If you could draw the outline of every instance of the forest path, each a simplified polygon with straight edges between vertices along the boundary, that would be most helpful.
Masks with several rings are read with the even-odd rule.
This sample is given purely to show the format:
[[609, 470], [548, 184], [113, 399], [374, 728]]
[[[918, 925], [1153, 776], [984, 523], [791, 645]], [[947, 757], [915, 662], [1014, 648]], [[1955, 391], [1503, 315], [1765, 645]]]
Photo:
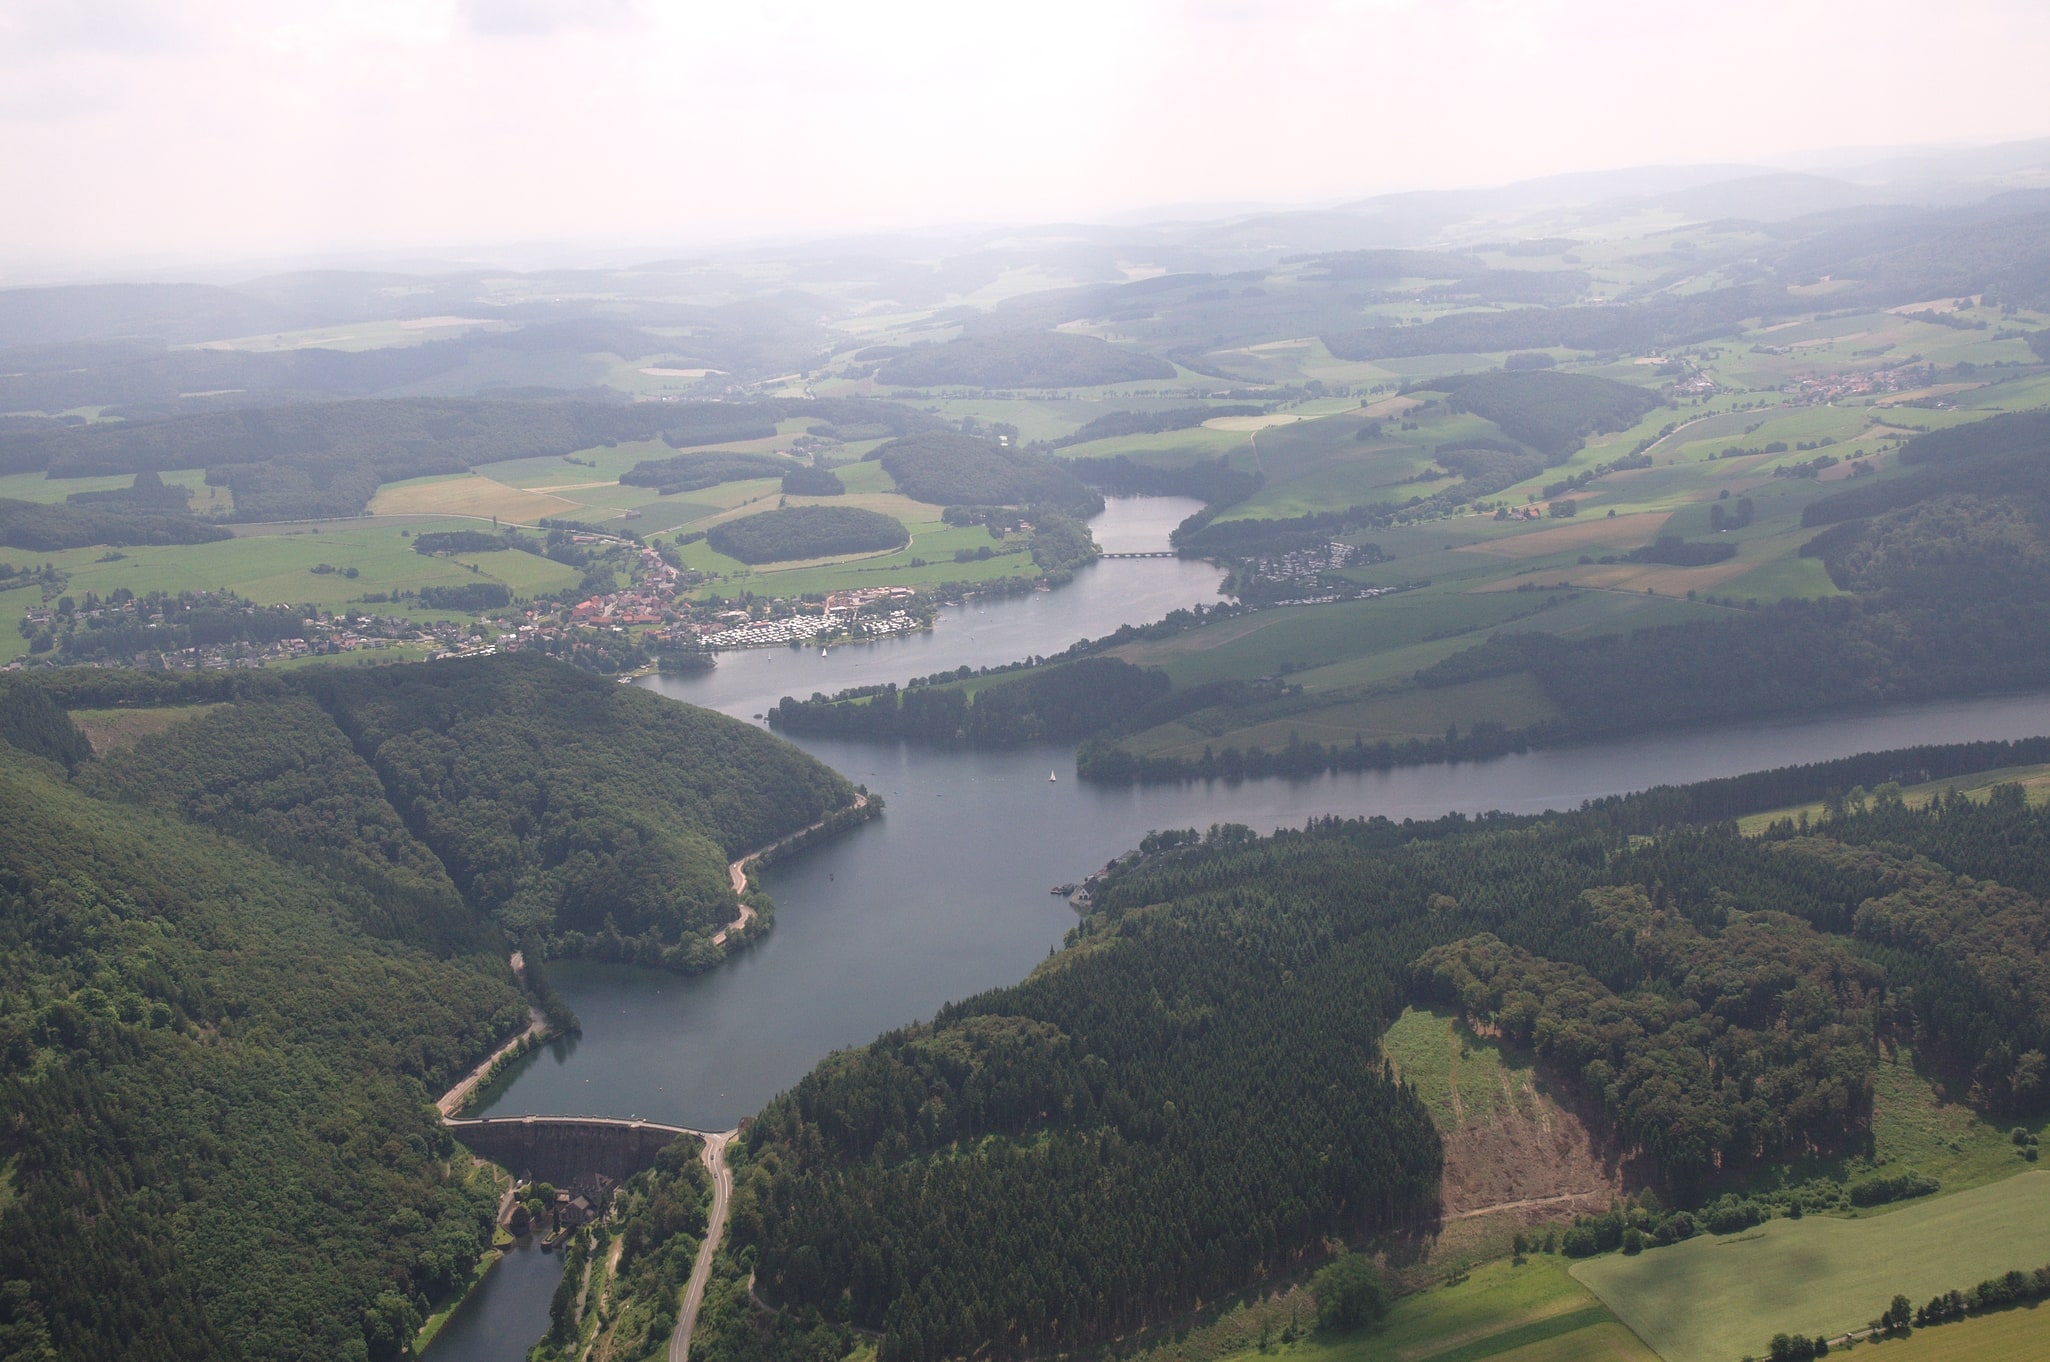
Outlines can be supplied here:
[[1554, 1205], [1578, 1201], [1599, 1201], [1611, 1194], [1604, 1191], [1573, 1192], [1544, 1197], [1503, 1202], [1464, 1211], [1444, 1218], [1446, 1222], [1465, 1220], [1502, 1212]]

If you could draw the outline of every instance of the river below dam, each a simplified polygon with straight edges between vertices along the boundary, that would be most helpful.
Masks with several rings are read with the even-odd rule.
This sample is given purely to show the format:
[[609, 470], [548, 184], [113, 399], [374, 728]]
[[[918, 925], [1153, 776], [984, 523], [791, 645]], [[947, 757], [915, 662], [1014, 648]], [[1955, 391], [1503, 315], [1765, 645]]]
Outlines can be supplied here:
[[[943, 1002], [1017, 980], [1056, 947], [1076, 915], [1051, 886], [1079, 880], [1156, 829], [1242, 822], [1263, 832], [1325, 814], [1407, 816], [1571, 808], [1592, 797], [1916, 744], [2030, 736], [2050, 731], [2050, 699], [2033, 696], [1971, 699], [1844, 715], [1670, 732], [1468, 763], [1280, 780], [1105, 788], [1076, 781], [1068, 744], [981, 752], [807, 737], [800, 746], [885, 799], [884, 816], [762, 873], [777, 908], [773, 932], [752, 948], [705, 976], [565, 960], [549, 967], [558, 990], [583, 1021], [582, 1035], [542, 1047], [488, 1093], [480, 1112], [638, 1117], [704, 1129], [727, 1129], [799, 1078], [829, 1052], [932, 1014]], [[856, 647], [726, 653], [706, 676], [648, 678], [659, 693], [751, 720], [781, 698], [1059, 652], [1071, 643], [1217, 596], [1218, 569], [1170, 558], [1099, 562], [1062, 590], [972, 602], [945, 610], [933, 632]], [[434, 1362], [517, 1362], [544, 1330], [559, 1259], [519, 1255], [503, 1264], [430, 1349]], [[1108, 552], [1154, 549], [1197, 503], [1164, 497], [1117, 500], [1091, 527]]]

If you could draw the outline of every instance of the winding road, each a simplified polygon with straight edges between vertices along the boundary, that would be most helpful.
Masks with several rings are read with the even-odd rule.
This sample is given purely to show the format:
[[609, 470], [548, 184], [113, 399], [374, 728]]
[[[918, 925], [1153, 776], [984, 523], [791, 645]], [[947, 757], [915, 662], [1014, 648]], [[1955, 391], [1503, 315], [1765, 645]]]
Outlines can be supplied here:
[[[841, 813], [867, 808], [869, 795], [857, 794], [853, 804], [761, 848], [756, 849], [729, 863], [729, 876], [732, 891], [739, 900], [747, 888], [747, 865], [765, 855], [821, 829]], [[730, 933], [746, 928], [755, 917], [754, 909], [741, 900], [738, 919], [712, 936], [712, 945], [724, 947]]]
[[733, 1131], [705, 1135], [702, 1158], [713, 1179], [713, 1200], [705, 1235], [687, 1287], [667, 1354], [668, 1362], [687, 1362], [693, 1329], [703, 1301], [716, 1253], [723, 1236], [733, 1183], [731, 1170], [725, 1162], [725, 1147], [739, 1132]]
[[[529, 1026], [487, 1057], [467, 1073], [437, 1101], [437, 1108], [444, 1121], [451, 1121], [469, 1101], [476, 1089], [491, 1073], [495, 1064], [531, 1040], [537, 1040], [547, 1032], [547, 1020], [539, 1010], [529, 1006]], [[519, 974], [520, 966], [515, 963], [514, 971]]]

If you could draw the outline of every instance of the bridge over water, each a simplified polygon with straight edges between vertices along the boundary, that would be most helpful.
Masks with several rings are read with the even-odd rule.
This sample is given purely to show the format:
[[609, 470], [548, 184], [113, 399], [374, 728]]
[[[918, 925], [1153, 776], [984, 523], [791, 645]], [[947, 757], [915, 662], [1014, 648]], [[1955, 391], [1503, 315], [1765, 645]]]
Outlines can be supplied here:
[[1103, 559], [1167, 559], [1176, 557], [1177, 553], [1172, 550], [1159, 551], [1127, 552], [1109, 552], [1099, 555]]

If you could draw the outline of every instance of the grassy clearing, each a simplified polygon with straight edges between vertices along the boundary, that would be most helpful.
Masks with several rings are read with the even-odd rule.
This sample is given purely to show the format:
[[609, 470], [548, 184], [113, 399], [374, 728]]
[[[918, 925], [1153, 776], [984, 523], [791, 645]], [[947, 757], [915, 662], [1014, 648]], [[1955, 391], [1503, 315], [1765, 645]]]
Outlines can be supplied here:
[[[1912, 1053], [1898, 1048], [1883, 1055], [1876, 1074], [1872, 1167], [1916, 1170], [1938, 1178], [1946, 1194], [2007, 1180], [2023, 1164], [2011, 1139], [2014, 1122], [1994, 1123], [1963, 1103], [1944, 1099], [1932, 1077], [1916, 1067]], [[2050, 1133], [2050, 1122], [2040, 1118], [2025, 1125], [2037, 1134]], [[1911, 1202], [1867, 1212], [1901, 1214], [1917, 1203]], [[1854, 1167], [1853, 1176], [1865, 1170]]]
[[143, 737], [164, 731], [181, 721], [202, 716], [219, 706], [214, 704], [123, 709], [82, 709], [70, 711], [70, 716], [86, 735], [96, 756], [133, 744]]
[[[1998, 768], [1971, 775], [1913, 785], [1902, 789], [1902, 799], [1912, 807], [1922, 807], [1946, 791], [1954, 790], [1967, 797], [1983, 802], [1996, 786], [2014, 784], [2022, 785], [2030, 803], [2039, 806], [2050, 801], [2050, 764]], [[1777, 819], [1797, 819], [1805, 814], [1811, 821], [1819, 820], [1824, 811], [1820, 800], [1745, 816], [1738, 820], [1739, 830], [1752, 836], [1762, 832]]]
[[[1917, 1065], [1914, 1054], [1901, 1046], [1882, 1051], [1875, 1073], [1874, 1109], [1869, 1149], [1854, 1153], [1798, 1160], [1756, 1173], [1739, 1184], [1737, 1190], [1754, 1191], [1800, 1184], [1816, 1177], [1851, 1183], [1877, 1172], [1916, 1171], [1936, 1178], [1947, 1195], [2006, 1180], [2027, 1167], [2011, 1138], [2013, 1118], [1996, 1122], [1946, 1095], [1940, 1077]], [[1927, 1202], [1907, 1201], [1857, 1212], [1866, 1218], [1899, 1214]], [[2050, 1122], [2040, 1118], [2022, 1124], [2037, 1135], [2050, 1134]]]
[[1404, 1079], [1415, 1087], [1441, 1130], [1450, 1130], [1464, 1121], [1485, 1121], [1505, 1102], [1512, 1087], [1511, 1072], [1519, 1079], [1531, 1066], [1520, 1056], [1506, 1054], [1500, 1047], [1475, 1035], [1448, 1011], [1410, 1007], [1383, 1033], [1382, 1049]]
[[1271, 1357], [1295, 1362], [1569, 1362], [1653, 1362], [1655, 1356], [1589, 1292], [1570, 1277], [1562, 1259], [1537, 1254], [1520, 1266], [1499, 1260], [1476, 1269], [1455, 1284], [1412, 1293], [1397, 1300], [1381, 1326], [1338, 1336], [1317, 1332], [1290, 1344], [1277, 1341], [1293, 1313], [1307, 1325], [1314, 1313], [1306, 1291], [1297, 1291], [1235, 1310], [1214, 1325], [1142, 1355], [1142, 1362], [1254, 1362]]
[[1819, 1217], [1774, 1221], [1736, 1237], [1705, 1236], [1633, 1257], [1613, 1253], [1579, 1263], [1572, 1272], [1668, 1362], [1720, 1362], [1762, 1349], [1775, 1332], [1836, 1333], [1863, 1326], [1897, 1291], [1917, 1300], [2018, 1267], [2032, 1267], [2050, 1259], [2050, 1172], [2031, 1172], [1991, 1185], [1910, 1205], [1891, 1214], [1859, 1219]]

